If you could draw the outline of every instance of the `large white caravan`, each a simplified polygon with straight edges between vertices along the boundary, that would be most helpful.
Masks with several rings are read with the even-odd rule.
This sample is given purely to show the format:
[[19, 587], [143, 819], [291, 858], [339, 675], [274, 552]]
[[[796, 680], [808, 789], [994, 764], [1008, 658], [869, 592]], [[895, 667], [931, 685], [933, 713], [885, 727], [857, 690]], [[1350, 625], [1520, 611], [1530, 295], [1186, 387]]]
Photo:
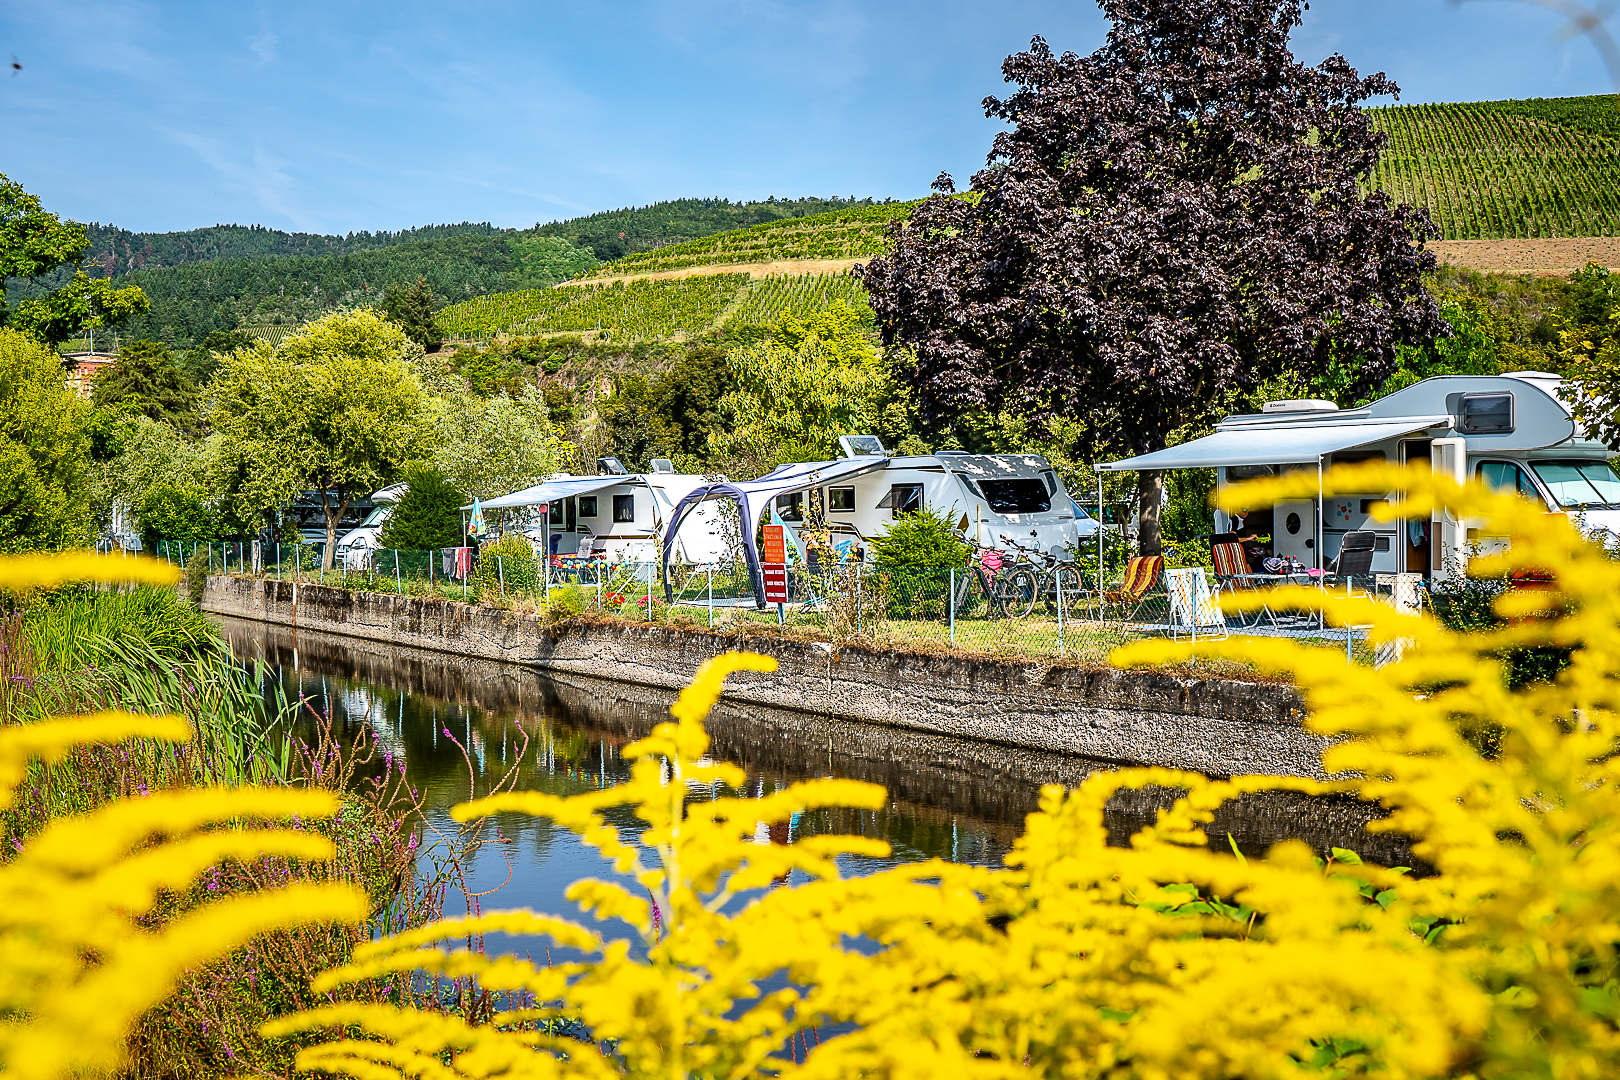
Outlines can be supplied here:
[[[1099, 466], [1099, 472], [1214, 467], [1219, 486], [1297, 469], [1318, 472], [1335, 465], [1373, 460], [1404, 464], [1422, 462], [1457, 481], [1480, 479], [1578, 519], [1583, 527], [1614, 543], [1620, 536], [1620, 481], [1607, 464], [1613, 453], [1579, 429], [1562, 394], [1559, 376], [1530, 370], [1501, 376], [1444, 376], [1426, 379], [1357, 409], [1343, 409], [1323, 400], [1269, 402], [1260, 414], [1227, 417], [1210, 436], [1156, 452]], [[1375, 533], [1374, 571], [1443, 574], [1458, 566], [1467, 550], [1494, 542], [1479, 533], [1480, 522], [1460, 521], [1442, 513], [1428, 518], [1389, 522], [1372, 521], [1368, 509], [1393, 493], [1371, 492], [1287, 502], [1249, 515], [1244, 524], [1272, 537], [1273, 554], [1295, 557], [1306, 566], [1320, 567], [1334, 559], [1346, 532], [1366, 530]], [[1225, 532], [1230, 519], [1217, 511], [1214, 530]]]
[[1095, 532], [1099, 525], [1074, 503], [1053, 467], [1041, 455], [945, 453], [890, 457], [875, 436], [846, 436], [839, 439], [845, 457], [829, 461], [785, 464], [755, 481], [742, 482], [712, 481], [696, 487], [677, 504], [665, 532], [665, 562], [677, 557], [677, 539], [689, 516], [700, 514], [721, 499], [736, 502], [745, 557], [753, 573], [759, 573], [754, 533], [767, 509], [793, 529], [820, 518], [831, 533], [832, 542], [853, 551], [866, 540], [883, 534], [899, 515], [925, 508], [950, 516], [965, 540], [1010, 551], [1014, 543], [1044, 552], [1066, 553]]
[[[592, 554], [612, 562], [655, 562], [660, 538], [677, 502], [708, 480], [700, 475], [676, 473], [668, 459], [654, 459], [652, 473], [628, 474], [615, 458], [603, 458], [596, 476], [559, 474], [541, 484], [481, 503], [486, 514], [502, 510], [516, 511], [522, 532], [552, 555]], [[680, 559], [696, 563], [718, 561], [726, 550], [713, 509], [684, 523], [675, 540]]]

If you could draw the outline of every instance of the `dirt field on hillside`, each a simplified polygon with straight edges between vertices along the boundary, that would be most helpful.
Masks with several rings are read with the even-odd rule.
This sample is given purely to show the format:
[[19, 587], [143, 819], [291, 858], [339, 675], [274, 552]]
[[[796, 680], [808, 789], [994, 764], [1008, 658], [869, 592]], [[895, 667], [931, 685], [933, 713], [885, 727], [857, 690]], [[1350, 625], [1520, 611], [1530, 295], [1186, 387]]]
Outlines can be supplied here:
[[1593, 261], [1611, 268], [1620, 268], [1620, 237], [1550, 239], [1434, 241], [1428, 245], [1442, 262], [1477, 270], [1525, 272], [1541, 275], [1566, 276]]
[[713, 264], [663, 271], [589, 278], [559, 283], [563, 286], [593, 284], [640, 279], [669, 279], [732, 273], [746, 273], [755, 278], [776, 275], [829, 274], [842, 273], [859, 263], [870, 262], [870, 258], [858, 259], [804, 260], [789, 260], [752, 264]]

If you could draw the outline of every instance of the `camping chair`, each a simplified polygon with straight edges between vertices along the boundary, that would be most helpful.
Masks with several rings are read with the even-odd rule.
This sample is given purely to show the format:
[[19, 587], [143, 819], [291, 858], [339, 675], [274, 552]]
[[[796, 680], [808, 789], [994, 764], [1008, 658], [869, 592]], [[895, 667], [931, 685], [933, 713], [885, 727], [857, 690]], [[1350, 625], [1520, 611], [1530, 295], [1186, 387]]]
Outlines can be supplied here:
[[1185, 630], [1196, 640], [1200, 630], [1224, 636], [1228, 633], [1225, 617], [1215, 603], [1203, 567], [1165, 569], [1164, 574], [1170, 602], [1168, 625], [1171, 636], [1177, 637]]
[[1365, 591], [1371, 591], [1371, 566], [1375, 551], [1375, 534], [1370, 531], [1354, 531], [1345, 534], [1338, 557], [1330, 564], [1323, 583], [1345, 586], [1347, 596], [1358, 585]]
[[[1211, 553], [1216, 583], [1216, 594], [1255, 588], [1254, 576], [1243, 544], [1235, 533], [1224, 533], [1211, 536]], [[1254, 615], [1254, 625], [1258, 625], [1261, 619], [1270, 619], [1274, 627], [1278, 624], [1276, 615], [1268, 609], [1263, 609]], [[1240, 617], [1240, 625], [1251, 625]]]
[[1124, 581], [1102, 592], [1105, 613], [1110, 606], [1119, 609], [1122, 621], [1131, 621], [1154, 586], [1158, 584], [1164, 569], [1164, 556], [1138, 556], [1132, 558], [1127, 567]]

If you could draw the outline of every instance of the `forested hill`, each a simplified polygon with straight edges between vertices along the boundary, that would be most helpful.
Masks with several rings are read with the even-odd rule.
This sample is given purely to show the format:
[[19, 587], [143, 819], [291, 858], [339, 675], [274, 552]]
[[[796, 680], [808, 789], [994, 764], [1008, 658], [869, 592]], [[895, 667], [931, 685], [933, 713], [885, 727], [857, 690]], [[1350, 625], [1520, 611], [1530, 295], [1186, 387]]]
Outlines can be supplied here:
[[873, 199], [813, 198], [779, 200], [773, 197], [759, 202], [733, 202], [723, 199], [683, 199], [605, 212], [537, 227], [539, 234], [560, 237], [589, 250], [601, 261], [610, 261], [628, 255], [715, 235], [722, 232], [789, 218], [799, 218], [878, 204]]
[[222, 225], [170, 233], [132, 232], [113, 225], [88, 224], [90, 243], [85, 262], [101, 269], [102, 275], [225, 259], [257, 259], [290, 256], [317, 256], [347, 254], [419, 241], [471, 234], [487, 235], [499, 231], [491, 223], [463, 223], [450, 225], [434, 225], [394, 232], [352, 232], [345, 235], [290, 233], [257, 225]]

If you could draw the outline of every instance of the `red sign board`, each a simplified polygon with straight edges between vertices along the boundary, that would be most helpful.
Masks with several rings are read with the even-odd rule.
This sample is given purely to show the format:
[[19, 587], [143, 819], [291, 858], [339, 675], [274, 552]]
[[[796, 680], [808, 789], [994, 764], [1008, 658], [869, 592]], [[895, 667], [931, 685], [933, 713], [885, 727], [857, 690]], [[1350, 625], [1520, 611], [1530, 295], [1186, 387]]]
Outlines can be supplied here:
[[785, 565], [787, 561], [786, 554], [785, 527], [779, 524], [768, 524], [763, 527], [763, 542], [760, 561], [765, 564]]
[[787, 603], [788, 597], [787, 571], [785, 564], [764, 563], [761, 568], [764, 588], [764, 598], [767, 603]]

